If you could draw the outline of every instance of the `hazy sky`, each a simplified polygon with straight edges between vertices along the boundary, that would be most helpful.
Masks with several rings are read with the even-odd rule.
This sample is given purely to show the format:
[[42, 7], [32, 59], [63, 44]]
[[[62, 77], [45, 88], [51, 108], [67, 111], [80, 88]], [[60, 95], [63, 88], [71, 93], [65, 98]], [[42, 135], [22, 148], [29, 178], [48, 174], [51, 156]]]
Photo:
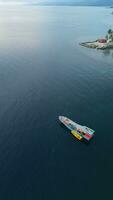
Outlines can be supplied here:
[[[4, 3], [8, 2], [6, 3], [10, 3], [21, 2], [19, 3], [26, 2], [32, 2], [30, 3], [34, 2], [38, 3], [45, 2], [76, 2], [74, 3], [79, 2], [83, 2], [87, 0], [0, 0], [0, 2]], [[89, 0], [91, 1], [93, 0]]]
[[26, 3], [24, 2], [29, 3], [73, 3], [77, 4], [75, 3], [91, 4], [100, 5], [98, 4], [102, 5], [100, 4], [107, 5], [113, 5], [113, 0], [0, 0], [0, 3], [6, 3], [4, 4], [9, 3], [7, 4], [12, 3], [18, 3], [16, 2], [21, 3]]

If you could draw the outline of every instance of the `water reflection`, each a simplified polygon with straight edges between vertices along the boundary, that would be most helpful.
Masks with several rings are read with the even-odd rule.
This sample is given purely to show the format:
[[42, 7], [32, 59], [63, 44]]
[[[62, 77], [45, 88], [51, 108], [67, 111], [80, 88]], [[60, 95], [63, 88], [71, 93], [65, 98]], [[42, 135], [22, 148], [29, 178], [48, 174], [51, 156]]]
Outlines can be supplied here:
[[102, 51], [104, 55], [104, 56], [108, 57], [106, 56], [111, 56], [113, 59], [113, 49], [107, 49]]
[[19, 49], [23, 48], [27, 50], [33, 48], [37, 48], [37, 45], [39, 48], [39, 44], [41, 39], [42, 33], [40, 30], [41, 29], [40, 25], [42, 21], [42, 16], [39, 9], [31, 9], [31, 7], [27, 6], [10, 6], [6, 5], [8, 6], [0, 6], [0, 48], [1, 52], [4, 48], [7, 52], [10, 48], [10, 50], [15, 49]]

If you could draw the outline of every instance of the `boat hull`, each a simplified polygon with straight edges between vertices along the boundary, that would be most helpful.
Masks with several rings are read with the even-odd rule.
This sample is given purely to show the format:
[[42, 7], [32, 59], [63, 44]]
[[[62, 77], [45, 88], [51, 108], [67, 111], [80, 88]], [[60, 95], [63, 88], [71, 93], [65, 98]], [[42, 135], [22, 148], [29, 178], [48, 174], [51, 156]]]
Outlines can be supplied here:
[[69, 129], [74, 136], [75, 137], [80, 140], [83, 138], [88, 141], [92, 138], [95, 132], [95, 131], [85, 126], [80, 125], [66, 117], [62, 116], [59, 116], [59, 119], [61, 123]]

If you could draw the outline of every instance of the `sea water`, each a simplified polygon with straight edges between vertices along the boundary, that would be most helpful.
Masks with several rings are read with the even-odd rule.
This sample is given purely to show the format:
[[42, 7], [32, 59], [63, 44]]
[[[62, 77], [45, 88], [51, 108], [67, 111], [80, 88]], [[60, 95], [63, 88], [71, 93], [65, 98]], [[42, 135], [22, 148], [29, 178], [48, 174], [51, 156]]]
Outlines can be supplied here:
[[[36, 200], [34, 199], [42, 200], [70, 200], [75, 199], [79, 200], [88, 199], [108, 199], [112, 199], [113, 193], [113, 92], [113, 50], [108, 50], [103, 51], [99, 50], [89, 49], [79, 46], [79, 42], [91, 41], [105, 37], [108, 29], [113, 27], [113, 20], [112, 9], [101, 7], [52, 6], [1, 6], [0, 9], [0, 200]], [[96, 134], [92, 141], [88, 144], [80, 142], [72, 136], [68, 130], [59, 125], [58, 115], [63, 115], [83, 125], [85, 125], [95, 130]]]

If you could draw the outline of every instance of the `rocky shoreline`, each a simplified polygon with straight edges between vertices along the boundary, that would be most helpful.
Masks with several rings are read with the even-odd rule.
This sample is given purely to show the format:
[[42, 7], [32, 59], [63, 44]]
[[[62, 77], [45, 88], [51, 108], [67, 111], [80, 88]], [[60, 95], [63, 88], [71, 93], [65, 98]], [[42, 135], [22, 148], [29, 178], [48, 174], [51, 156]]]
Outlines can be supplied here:
[[113, 49], [113, 42], [106, 43], [108, 42], [104, 43], [100, 43], [97, 39], [96, 41], [88, 42], [86, 42], [80, 43], [81, 46], [94, 49], [102, 49], [100, 50], [109, 49]]
[[86, 42], [80, 43], [80, 45], [88, 48], [91, 48], [96, 49], [94, 48], [99, 49], [113, 49], [113, 30], [111, 29], [109, 29], [107, 34], [105, 38], [100, 39], [90, 42]]

